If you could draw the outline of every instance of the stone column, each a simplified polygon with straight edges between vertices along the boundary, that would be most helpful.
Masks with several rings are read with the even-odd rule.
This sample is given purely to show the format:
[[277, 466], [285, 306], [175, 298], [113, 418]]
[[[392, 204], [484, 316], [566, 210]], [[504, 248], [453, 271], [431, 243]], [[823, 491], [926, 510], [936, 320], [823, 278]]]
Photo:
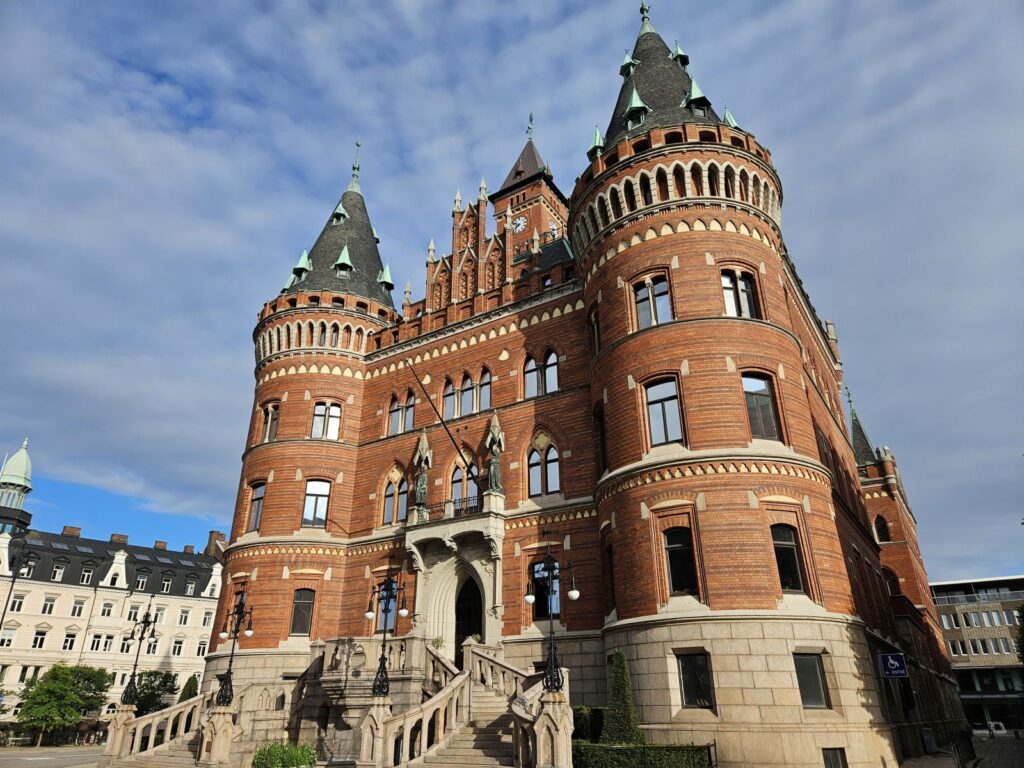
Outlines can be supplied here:
[[103, 753], [104, 757], [103, 764], [109, 764], [110, 760], [125, 756], [127, 744], [127, 737], [129, 730], [128, 723], [135, 719], [136, 705], [128, 704], [119, 704], [108, 726], [108, 739]]
[[541, 695], [540, 702], [540, 710], [534, 724], [536, 751], [536, 768], [572, 768], [572, 745], [573, 717], [568, 695], [568, 670], [563, 668], [564, 687], [562, 691], [555, 692], [549, 691]]
[[225, 764], [230, 760], [231, 747], [235, 736], [241, 730], [233, 721], [234, 710], [232, 706], [216, 706], [212, 709], [208, 719], [203, 726], [203, 730], [200, 754], [198, 763], [202, 765], [220, 765]]
[[[390, 764], [390, 755], [385, 753], [390, 749], [390, 744], [385, 740], [384, 723], [391, 715], [391, 702], [389, 697], [374, 697], [366, 708], [366, 712], [359, 724], [359, 756], [356, 762], [357, 768], [375, 768]], [[407, 739], [409, 734], [403, 734], [403, 738]]]

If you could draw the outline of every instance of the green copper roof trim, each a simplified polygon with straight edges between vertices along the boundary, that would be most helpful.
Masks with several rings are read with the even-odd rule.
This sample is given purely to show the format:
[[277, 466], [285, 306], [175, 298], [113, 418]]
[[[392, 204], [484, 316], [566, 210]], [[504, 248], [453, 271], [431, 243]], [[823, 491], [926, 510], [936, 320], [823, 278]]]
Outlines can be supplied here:
[[359, 150], [361, 146], [361, 142], [358, 138], [355, 143], [356, 150], [355, 153], [355, 158], [352, 165], [352, 177], [346, 191], [351, 191], [361, 194], [361, 190], [358, 179], [361, 167], [359, 157]]
[[376, 281], [390, 290], [394, 288], [394, 283], [391, 276], [389, 264], [385, 263]]
[[305, 274], [312, 270], [312, 265], [307, 250], [304, 249], [296, 265], [293, 269], [293, 274], [297, 276], [300, 281]]
[[30, 490], [32, 486], [31, 479], [31, 463], [28, 451], [28, 438], [25, 438], [20, 448], [4, 462], [3, 466], [0, 470], [0, 484], [18, 486]]
[[726, 105], [724, 113], [724, 122], [731, 128], [738, 128], [738, 125], [731, 113], [728, 107]]
[[645, 2], [643, 2], [640, 7], [640, 12], [642, 16], [642, 24], [638, 36], [648, 33], [653, 33], [656, 31], [649, 19], [650, 6]]
[[282, 290], [285, 291], [291, 288], [297, 281], [296, 274], [290, 274]]
[[334, 269], [346, 269], [350, 270], [354, 268], [349, 255], [348, 246], [347, 241], [333, 265]]
[[628, 78], [632, 73], [636, 66], [638, 66], [640, 62], [632, 57], [627, 48], [622, 64], [619, 70], [620, 75], [624, 78]]
[[603, 138], [597, 125], [596, 124], [592, 140], [592, 143], [589, 149], [592, 150], [604, 147], [605, 143]]
[[699, 86], [695, 78], [691, 78], [691, 86], [688, 98], [689, 103], [702, 98], [706, 99], [705, 95]]
[[640, 97], [634, 84], [629, 102], [623, 115], [628, 115], [635, 111], [642, 110], [645, 112], [651, 112], [650, 108], [643, 101]]
[[689, 64], [689, 56], [681, 49], [678, 39], [675, 42], [675, 47], [673, 51], [670, 55], [671, 58], [679, 62], [684, 67]]
[[334, 216], [343, 219], [347, 219], [349, 215], [344, 206], [340, 199], [334, 212]]

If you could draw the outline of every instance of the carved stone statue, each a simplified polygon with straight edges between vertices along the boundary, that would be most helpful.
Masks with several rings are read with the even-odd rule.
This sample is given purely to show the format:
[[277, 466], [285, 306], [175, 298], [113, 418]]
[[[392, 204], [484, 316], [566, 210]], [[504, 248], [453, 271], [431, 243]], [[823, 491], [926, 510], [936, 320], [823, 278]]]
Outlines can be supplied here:
[[424, 430], [420, 436], [416, 450], [413, 457], [413, 464], [418, 468], [414, 488], [414, 504], [421, 507], [426, 505], [428, 486], [428, 470], [432, 464], [432, 453]]
[[426, 466], [422, 466], [415, 479], [414, 494], [414, 498], [416, 506], [425, 506], [427, 497], [428, 485], [428, 474]]
[[504, 435], [501, 429], [496, 412], [492, 417], [486, 441], [486, 446], [490, 451], [490, 457], [488, 463], [488, 490], [503, 494], [503, 489], [501, 477], [501, 454], [504, 448]]

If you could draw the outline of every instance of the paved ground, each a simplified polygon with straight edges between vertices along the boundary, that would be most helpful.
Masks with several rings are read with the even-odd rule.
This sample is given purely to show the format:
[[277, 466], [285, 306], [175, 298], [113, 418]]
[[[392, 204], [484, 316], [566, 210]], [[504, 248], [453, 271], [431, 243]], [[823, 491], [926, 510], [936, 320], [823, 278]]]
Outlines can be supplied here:
[[1020, 740], [1014, 739], [1011, 735], [994, 739], [975, 739], [975, 747], [978, 756], [981, 760], [977, 768], [1024, 768], [1024, 739]]
[[0, 768], [84, 768], [88, 766], [94, 766], [102, 753], [103, 747], [92, 746], [88, 747], [43, 747], [38, 749], [30, 747], [12, 747], [0, 749]]

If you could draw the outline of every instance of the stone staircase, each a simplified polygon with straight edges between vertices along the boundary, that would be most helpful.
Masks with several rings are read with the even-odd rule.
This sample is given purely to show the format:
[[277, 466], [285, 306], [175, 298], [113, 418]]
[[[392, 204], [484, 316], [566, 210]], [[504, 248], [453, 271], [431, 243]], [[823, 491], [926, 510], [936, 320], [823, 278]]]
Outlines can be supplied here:
[[465, 725], [452, 737], [447, 745], [422, 760], [425, 765], [442, 766], [459, 766], [467, 768], [513, 766], [512, 721], [508, 700], [483, 685], [474, 684], [472, 690], [472, 720]]
[[146, 753], [121, 759], [116, 765], [126, 768], [195, 768], [201, 743], [201, 734], [196, 731], [189, 740], [170, 744], [166, 749], [159, 749]]

